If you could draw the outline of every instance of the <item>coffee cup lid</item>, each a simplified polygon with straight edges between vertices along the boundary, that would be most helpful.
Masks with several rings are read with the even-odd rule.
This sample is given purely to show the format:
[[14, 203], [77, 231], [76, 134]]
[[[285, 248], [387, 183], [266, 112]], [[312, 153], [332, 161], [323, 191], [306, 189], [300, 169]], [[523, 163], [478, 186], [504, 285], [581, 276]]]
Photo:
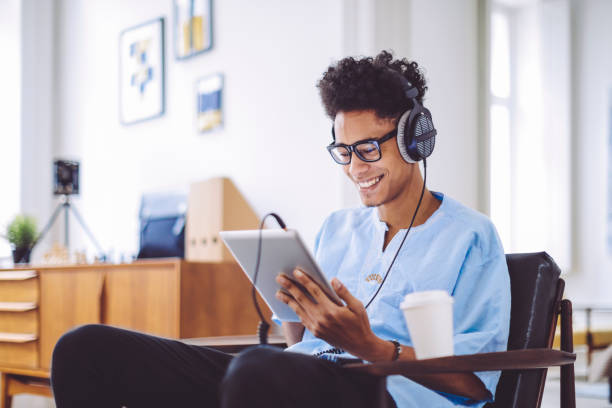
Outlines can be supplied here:
[[432, 303], [436, 303], [442, 301], [453, 303], [453, 299], [446, 291], [442, 290], [430, 290], [428, 291], [423, 291], [410, 293], [405, 296], [404, 301], [400, 304], [400, 308], [407, 308]]

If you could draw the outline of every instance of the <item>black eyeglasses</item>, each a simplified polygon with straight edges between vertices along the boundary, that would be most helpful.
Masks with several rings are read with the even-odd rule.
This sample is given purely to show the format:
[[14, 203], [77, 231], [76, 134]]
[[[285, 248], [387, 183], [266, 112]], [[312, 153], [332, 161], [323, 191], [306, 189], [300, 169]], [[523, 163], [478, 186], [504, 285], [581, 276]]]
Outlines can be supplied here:
[[396, 128], [379, 139], [365, 140], [357, 142], [351, 145], [339, 144], [333, 143], [327, 146], [328, 151], [336, 163], [343, 165], [347, 165], [351, 163], [352, 153], [353, 151], [363, 162], [375, 162], [381, 159], [381, 154], [380, 145], [386, 141], [396, 136], [397, 130]]

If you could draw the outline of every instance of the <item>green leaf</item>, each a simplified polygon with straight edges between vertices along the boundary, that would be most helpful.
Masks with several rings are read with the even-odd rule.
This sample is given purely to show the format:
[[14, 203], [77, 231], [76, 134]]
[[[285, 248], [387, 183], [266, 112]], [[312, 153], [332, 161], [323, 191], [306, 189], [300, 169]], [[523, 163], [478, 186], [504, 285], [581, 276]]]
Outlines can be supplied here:
[[17, 215], [8, 226], [6, 231], [5, 238], [16, 248], [22, 248], [31, 247], [37, 238], [37, 223], [34, 217], [23, 215]]

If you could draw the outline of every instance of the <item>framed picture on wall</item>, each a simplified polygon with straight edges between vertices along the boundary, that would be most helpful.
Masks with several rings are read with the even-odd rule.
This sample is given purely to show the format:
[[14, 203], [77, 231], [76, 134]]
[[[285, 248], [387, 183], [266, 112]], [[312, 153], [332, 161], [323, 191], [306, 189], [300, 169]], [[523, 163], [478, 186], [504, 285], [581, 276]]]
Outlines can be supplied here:
[[127, 29], [121, 32], [119, 42], [120, 57], [119, 90], [119, 115], [121, 124], [131, 124], [163, 115], [165, 110], [164, 33], [164, 18], [159, 18]]
[[209, 50], [212, 48], [212, 0], [173, 0], [174, 6], [174, 45], [175, 55], [177, 59], [186, 59]]
[[222, 74], [216, 74], [198, 80], [196, 83], [197, 106], [196, 115], [197, 128], [200, 133], [209, 132], [221, 127], [223, 123], [222, 93], [223, 91], [224, 79]]

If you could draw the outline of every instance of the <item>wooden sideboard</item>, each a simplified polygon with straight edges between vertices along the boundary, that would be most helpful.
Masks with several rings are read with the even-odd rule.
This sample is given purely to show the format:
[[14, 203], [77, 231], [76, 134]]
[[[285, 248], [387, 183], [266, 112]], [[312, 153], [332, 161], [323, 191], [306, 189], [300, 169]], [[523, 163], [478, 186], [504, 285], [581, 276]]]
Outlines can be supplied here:
[[254, 334], [259, 320], [252, 305], [250, 283], [236, 263], [197, 263], [176, 259], [143, 260], [127, 264], [105, 264], [32, 267], [0, 271], [0, 367], [49, 372], [53, 347], [61, 335], [75, 326], [91, 323], [102, 323], [171, 338], [187, 338]]

